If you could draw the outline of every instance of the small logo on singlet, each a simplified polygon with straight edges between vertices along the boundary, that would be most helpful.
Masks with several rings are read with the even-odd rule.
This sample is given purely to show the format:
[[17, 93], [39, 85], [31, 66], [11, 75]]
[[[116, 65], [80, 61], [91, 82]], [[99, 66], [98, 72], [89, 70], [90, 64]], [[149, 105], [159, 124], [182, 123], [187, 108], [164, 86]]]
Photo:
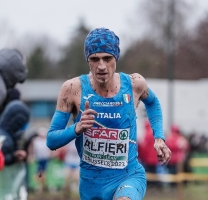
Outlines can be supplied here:
[[130, 101], [130, 95], [128, 94], [123, 94], [123, 98], [126, 103], [129, 103]]
[[88, 94], [88, 96], [83, 96], [84, 99], [87, 100], [93, 96], [95, 95], [93, 94]]
[[128, 131], [126, 130], [122, 130], [119, 134], [119, 138], [122, 140], [126, 140], [128, 137]]
[[114, 107], [121, 106], [124, 104], [121, 102], [95, 102], [94, 101], [93, 106], [100, 107]]

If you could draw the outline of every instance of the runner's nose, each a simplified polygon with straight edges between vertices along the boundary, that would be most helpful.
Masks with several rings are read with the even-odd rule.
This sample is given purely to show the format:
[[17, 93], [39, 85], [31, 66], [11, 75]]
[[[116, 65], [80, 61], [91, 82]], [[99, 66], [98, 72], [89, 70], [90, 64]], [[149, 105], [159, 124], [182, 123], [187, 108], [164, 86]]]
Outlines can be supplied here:
[[98, 64], [98, 69], [103, 70], [106, 68], [106, 63], [102, 60], [104, 59], [100, 59], [99, 63]]

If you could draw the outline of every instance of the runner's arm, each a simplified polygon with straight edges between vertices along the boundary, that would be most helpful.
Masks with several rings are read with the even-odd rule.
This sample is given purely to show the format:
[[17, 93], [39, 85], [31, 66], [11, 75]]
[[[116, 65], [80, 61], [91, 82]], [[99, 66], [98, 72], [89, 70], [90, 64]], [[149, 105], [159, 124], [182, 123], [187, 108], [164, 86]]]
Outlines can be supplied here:
[[68, 80], [62, 85], [58, 98], [57, 103], [56, 110], [51, 121], [50, 127], [47, 135], [46, 142], [47, 146], [52, 150], [55, 150], [67, 144], [71, 141], [77, 137], [75, 130], [76, 124], [66, 127], [70, 117], [74, 104], [74, 99], [73, 95], [75, 95], [76, 80]]
[[137, 91], [141, 91], [141, 95], [139, 99], [144, 103], [149, 121], [151, 125], [153, 131], [154, 139], [155, 137], [154, 147], [157, 153], [158, 161], [160, 161], [162, 165], [166, 164], [169, 160], [171, 156], [171, 152], [170, 149], [166, 146], [165, 142], [165, 138], [163, 130], [163, 124], [162, 111], [161, 106], [159, 100], [152, 90], [148, 87], [146, 82], [144, 78], [140, 75], [138, 80], [137, 78], [137, 84], [138, 86]]

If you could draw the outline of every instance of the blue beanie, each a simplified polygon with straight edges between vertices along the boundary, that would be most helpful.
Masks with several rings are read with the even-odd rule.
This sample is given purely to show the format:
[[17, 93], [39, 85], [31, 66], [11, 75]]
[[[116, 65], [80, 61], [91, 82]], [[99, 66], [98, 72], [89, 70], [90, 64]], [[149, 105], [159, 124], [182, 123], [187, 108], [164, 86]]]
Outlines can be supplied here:
[[119, 41], [119, 37], [115, 35], [115, 33], [105, 28], [96, 28], [88, 34], [85, 40], [84, 49], [85, 57], [87, 61], [88, 59], [88, 58], [91, 54], [98, 53], [108, 53], [112, 55], [118, 60], [120, 54]]

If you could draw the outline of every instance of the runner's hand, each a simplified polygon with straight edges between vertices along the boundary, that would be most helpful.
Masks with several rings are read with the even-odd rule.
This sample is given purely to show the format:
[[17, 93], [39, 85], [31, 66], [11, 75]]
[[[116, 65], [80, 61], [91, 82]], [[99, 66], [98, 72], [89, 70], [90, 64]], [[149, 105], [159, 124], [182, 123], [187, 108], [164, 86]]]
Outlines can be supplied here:
[[95, 115], [96, 117], [98, 113], [94, 110], [89, 108], [89, 101], [86, 101], [85, 104], [85, 109], [82, 113], [80, 120], [76, 125], [75, 131], [78, 135], [84, 132], [88, 129], [92, 127], [95, 122]]
[[25, 159], [27, 155], [27, 152], [23, 150], [16, 150], [14, 153], [14, 157], [15, 157], [17, 161], [21, 161]]
[[154, 148], [156, 150], [157, 154], [158, 161], [162, 162], [161, 163], [161, 165], [163, 165], [167, 164], [171, 157], [171, 152], [170, 150], [166, 145], [164, 141], [165, 140], [158, 138], [160, 139], [155, 139]]

